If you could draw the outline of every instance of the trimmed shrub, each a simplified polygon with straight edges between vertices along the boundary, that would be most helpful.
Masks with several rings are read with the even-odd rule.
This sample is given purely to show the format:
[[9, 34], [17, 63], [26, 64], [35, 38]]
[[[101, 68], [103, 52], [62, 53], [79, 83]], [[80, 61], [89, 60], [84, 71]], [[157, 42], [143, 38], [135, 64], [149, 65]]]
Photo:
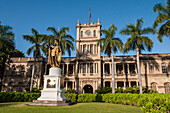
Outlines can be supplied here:
[[126, 94], [122, 93], [118, 93], [114, 94], [108, 93], [109, 94], [104, 94], [102, 95], [102, 99], [105, 103], [106, 102], [117, 104], [122, 104], [136, 106], [140, 107], [144, 112], [161, 112], [165, 113], [166, 112], [170, 112], [170, 94], [161, 94], [157, 93], [149, 94], [129, 94], [131, 93]]
[[40, 93], [34, 93], [20, 92], [0, 92], [0, 102], [31, 102], [29, 101], [36, 100], [39, 96], [40, 98]]
[[76, 101], [81, 102], [96, 102], [96, 100], [97, 94], [93, 94], [88, 93], [84, 94], [79, 94], [78, 96], [78, 100]]
[[68, 100], [72, 102], [76, 102], [77, 100], [77, 94], [73, 93], [66, 93], [65, 96], [67, 99]]
[[78, 92], [76, 90], [69, 88], [64, 92], [67, 93], [73, 93], [78, 94]]
[[[115, 93], [128, 93], [139, 94], [140, 93], [139, 88], [140, 87], [134, 86], [132, 87], [126, 87], [126, 89], [124, 89], [120, 87], [119, 86], [116, 90], [115, 88]], [[96, 91], [97, 94], [101, 94], [112, 93], [112, 88], [110, 87], [102, 87], [97, 90]], [[143, 93], [159, 93], [157, 91], [153, 90], [148, 90], [147, 88], [143, 87], [142, 89]]]

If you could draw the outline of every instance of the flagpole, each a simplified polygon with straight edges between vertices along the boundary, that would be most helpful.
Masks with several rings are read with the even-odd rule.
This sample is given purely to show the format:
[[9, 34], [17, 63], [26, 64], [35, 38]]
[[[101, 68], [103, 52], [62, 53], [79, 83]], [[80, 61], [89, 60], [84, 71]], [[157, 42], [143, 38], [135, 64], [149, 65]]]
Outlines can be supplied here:
[[90, 26], [91, 14], [91, 7], [89, 10], [89, 24]]

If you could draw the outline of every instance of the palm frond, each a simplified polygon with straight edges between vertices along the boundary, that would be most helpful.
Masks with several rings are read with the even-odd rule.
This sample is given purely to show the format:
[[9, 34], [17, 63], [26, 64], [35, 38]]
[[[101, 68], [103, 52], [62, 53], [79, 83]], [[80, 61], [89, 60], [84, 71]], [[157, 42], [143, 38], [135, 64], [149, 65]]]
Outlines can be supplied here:
[[27, 51], [27, 53], [29, 56], [32, 52], [35, 46], [30, 47]]

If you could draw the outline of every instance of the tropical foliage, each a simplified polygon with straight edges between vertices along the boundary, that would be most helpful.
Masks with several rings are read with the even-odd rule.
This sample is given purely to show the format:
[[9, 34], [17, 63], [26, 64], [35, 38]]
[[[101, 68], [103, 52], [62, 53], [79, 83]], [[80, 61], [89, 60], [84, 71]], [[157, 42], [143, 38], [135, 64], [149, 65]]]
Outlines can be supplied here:
[[[54, 27], [48, 27], [48, 28], [47, 30], [52, 32], [54, 34], [52, 35], [51, 35], [47, 37], [46, 38], [46, 42], [45, 40], [44, 45], [47, 45], [48, 48], [52, 43], [53, 45], [54, 40], [58, 40], [57, 41], [59, 44], [60, 49], [61, 47], [62, 55], [64, 55], [67, 50], [69, 56], [71, 56], [71, 50], [74, 50], [74, 44], [73, 46], [74, 38], [72, 36], [67, 34], [67, 31], [71, 30], [68, 28], [70, 27], [65, 27], [60, 29], [60, 30], [57, 31]], [[48, 50], [46, 49], [45, 49], [46, 51]]]
[[155, 33], [155, 30], [152, 28], [148, 28], [150, 27], [144, 28], [142, 30], [143, 19], [141, 18], [142, 19], [138, 19], [136, 24], [128, 24], [125, 29], [120, 32], [123, 35], [129, 35], [131, 36], [127, 41], [124, 46], [125, 53], [126, 52], [130, 50], [136, 50], [137, 54], [137, 67], [139, 80], [140, 92], [142, 95], [142, 84], [140, 70], [139, 53], [143, 50], [147, 49], [149, 52], [153, 46], [153, 41], [148, 37], [144, 35], [152, 33], [150, 34], [153, 34]]
[[[1, 25], [1, 20], [0, 23], [0, 78], [2, 81], [5, 66], [5, 62], [7, 58], [10, 53], [10, 51], [11, 51], [15, 49], [14, 38], [14, 33], [12, 31], [12, 27], [7, 25]], [[1, 92], [1, 88], [0, 86], [0, 90]], [[3, 85], [1, 84], [0, 84], [1, 86]]]
[[117, 29], [114, 25], [113, 23], [107, 30], [101, 30], [100, 32], [105, 35], [105, 38], [101, 38], [97, 43], [98, 46], [101, 45], [101, 52], [103, 52], [108, 55], [110, 55], [108, 56], [112, 55], [112, 93], [115, 93], [115, 83], [114, 78], [115, 80], [114, 72], [115, 74], [114, 67], [114, 62], [113, 53], [116, 53], [119, 49], [119, 51], [123, 52], [123, 45], [122, 41], [118, 38], [115, 38], [114, 36]]
[[43, 49], [43, 46], [41, 44], [44, 40], [46, 36], [46, 35], [39, 34], [38, 31], [33, 28], [31, 30], [33, 35], [23, 35], [23, 39], [27, 40], [28, 41], [32, 44], [34, 44], [34, 45], [30, 47], [27, 51], [28, 56], [29, 55], [33, 52], [34, 60], [34, 67], [33, 67], [31, 80], [30, 93], [32, 91], [33, 79], [33, 77], [35, 73], [36, 58], [37, 58], [41, 56], [41, 51], [39, 50]]
[[162, 37], [165, 36], [170, 37], [170, 0], [167, 0], [167, 3], [166, 4], [162, 4], [160, 3], [156, 4], [153, 8], [154, 12], [158, 12], [158, 15], [154, 23], [154, 28], [155, 28], [159, 27], [158, 32], [157, 31], [159, 41], [162, 42]]

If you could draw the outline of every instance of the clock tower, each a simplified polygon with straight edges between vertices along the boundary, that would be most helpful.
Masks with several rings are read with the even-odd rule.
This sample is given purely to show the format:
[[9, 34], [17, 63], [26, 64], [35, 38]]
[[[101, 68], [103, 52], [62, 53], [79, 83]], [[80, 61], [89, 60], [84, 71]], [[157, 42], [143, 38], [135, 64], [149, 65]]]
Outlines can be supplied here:
[[78, 19], [78, 22], [76, 28], [77, 28], [77, 32], [76, 47], [76, 57], [77, 77], [76, 75], [77, 81], [77, 86], [79, 93], [95, 93], [95, 89], [96, 90], [99, 88], [97, 87], [101, 87], [101, 57], [100, 46], [101, 45], [97, 46], [97, 43], [100, 38], [101, 34], [100, 35], [101, 25], [99, 19], [98, 20], [96, 23], [80, 23]]
[[93, 59], [100, 59], [101, 56], [100, 51], [100, 46], [97, 46], [97, 42], [100, 38], [101, 33], [100, 35], [101, 25], [99, 19], [98, 20], [96, 23], [80, 23], [78, 19], [78, 22], [76, 28], [77, 28], [77, 32], [76, 49], [76, 57], [80, 59], [90, 58]]

